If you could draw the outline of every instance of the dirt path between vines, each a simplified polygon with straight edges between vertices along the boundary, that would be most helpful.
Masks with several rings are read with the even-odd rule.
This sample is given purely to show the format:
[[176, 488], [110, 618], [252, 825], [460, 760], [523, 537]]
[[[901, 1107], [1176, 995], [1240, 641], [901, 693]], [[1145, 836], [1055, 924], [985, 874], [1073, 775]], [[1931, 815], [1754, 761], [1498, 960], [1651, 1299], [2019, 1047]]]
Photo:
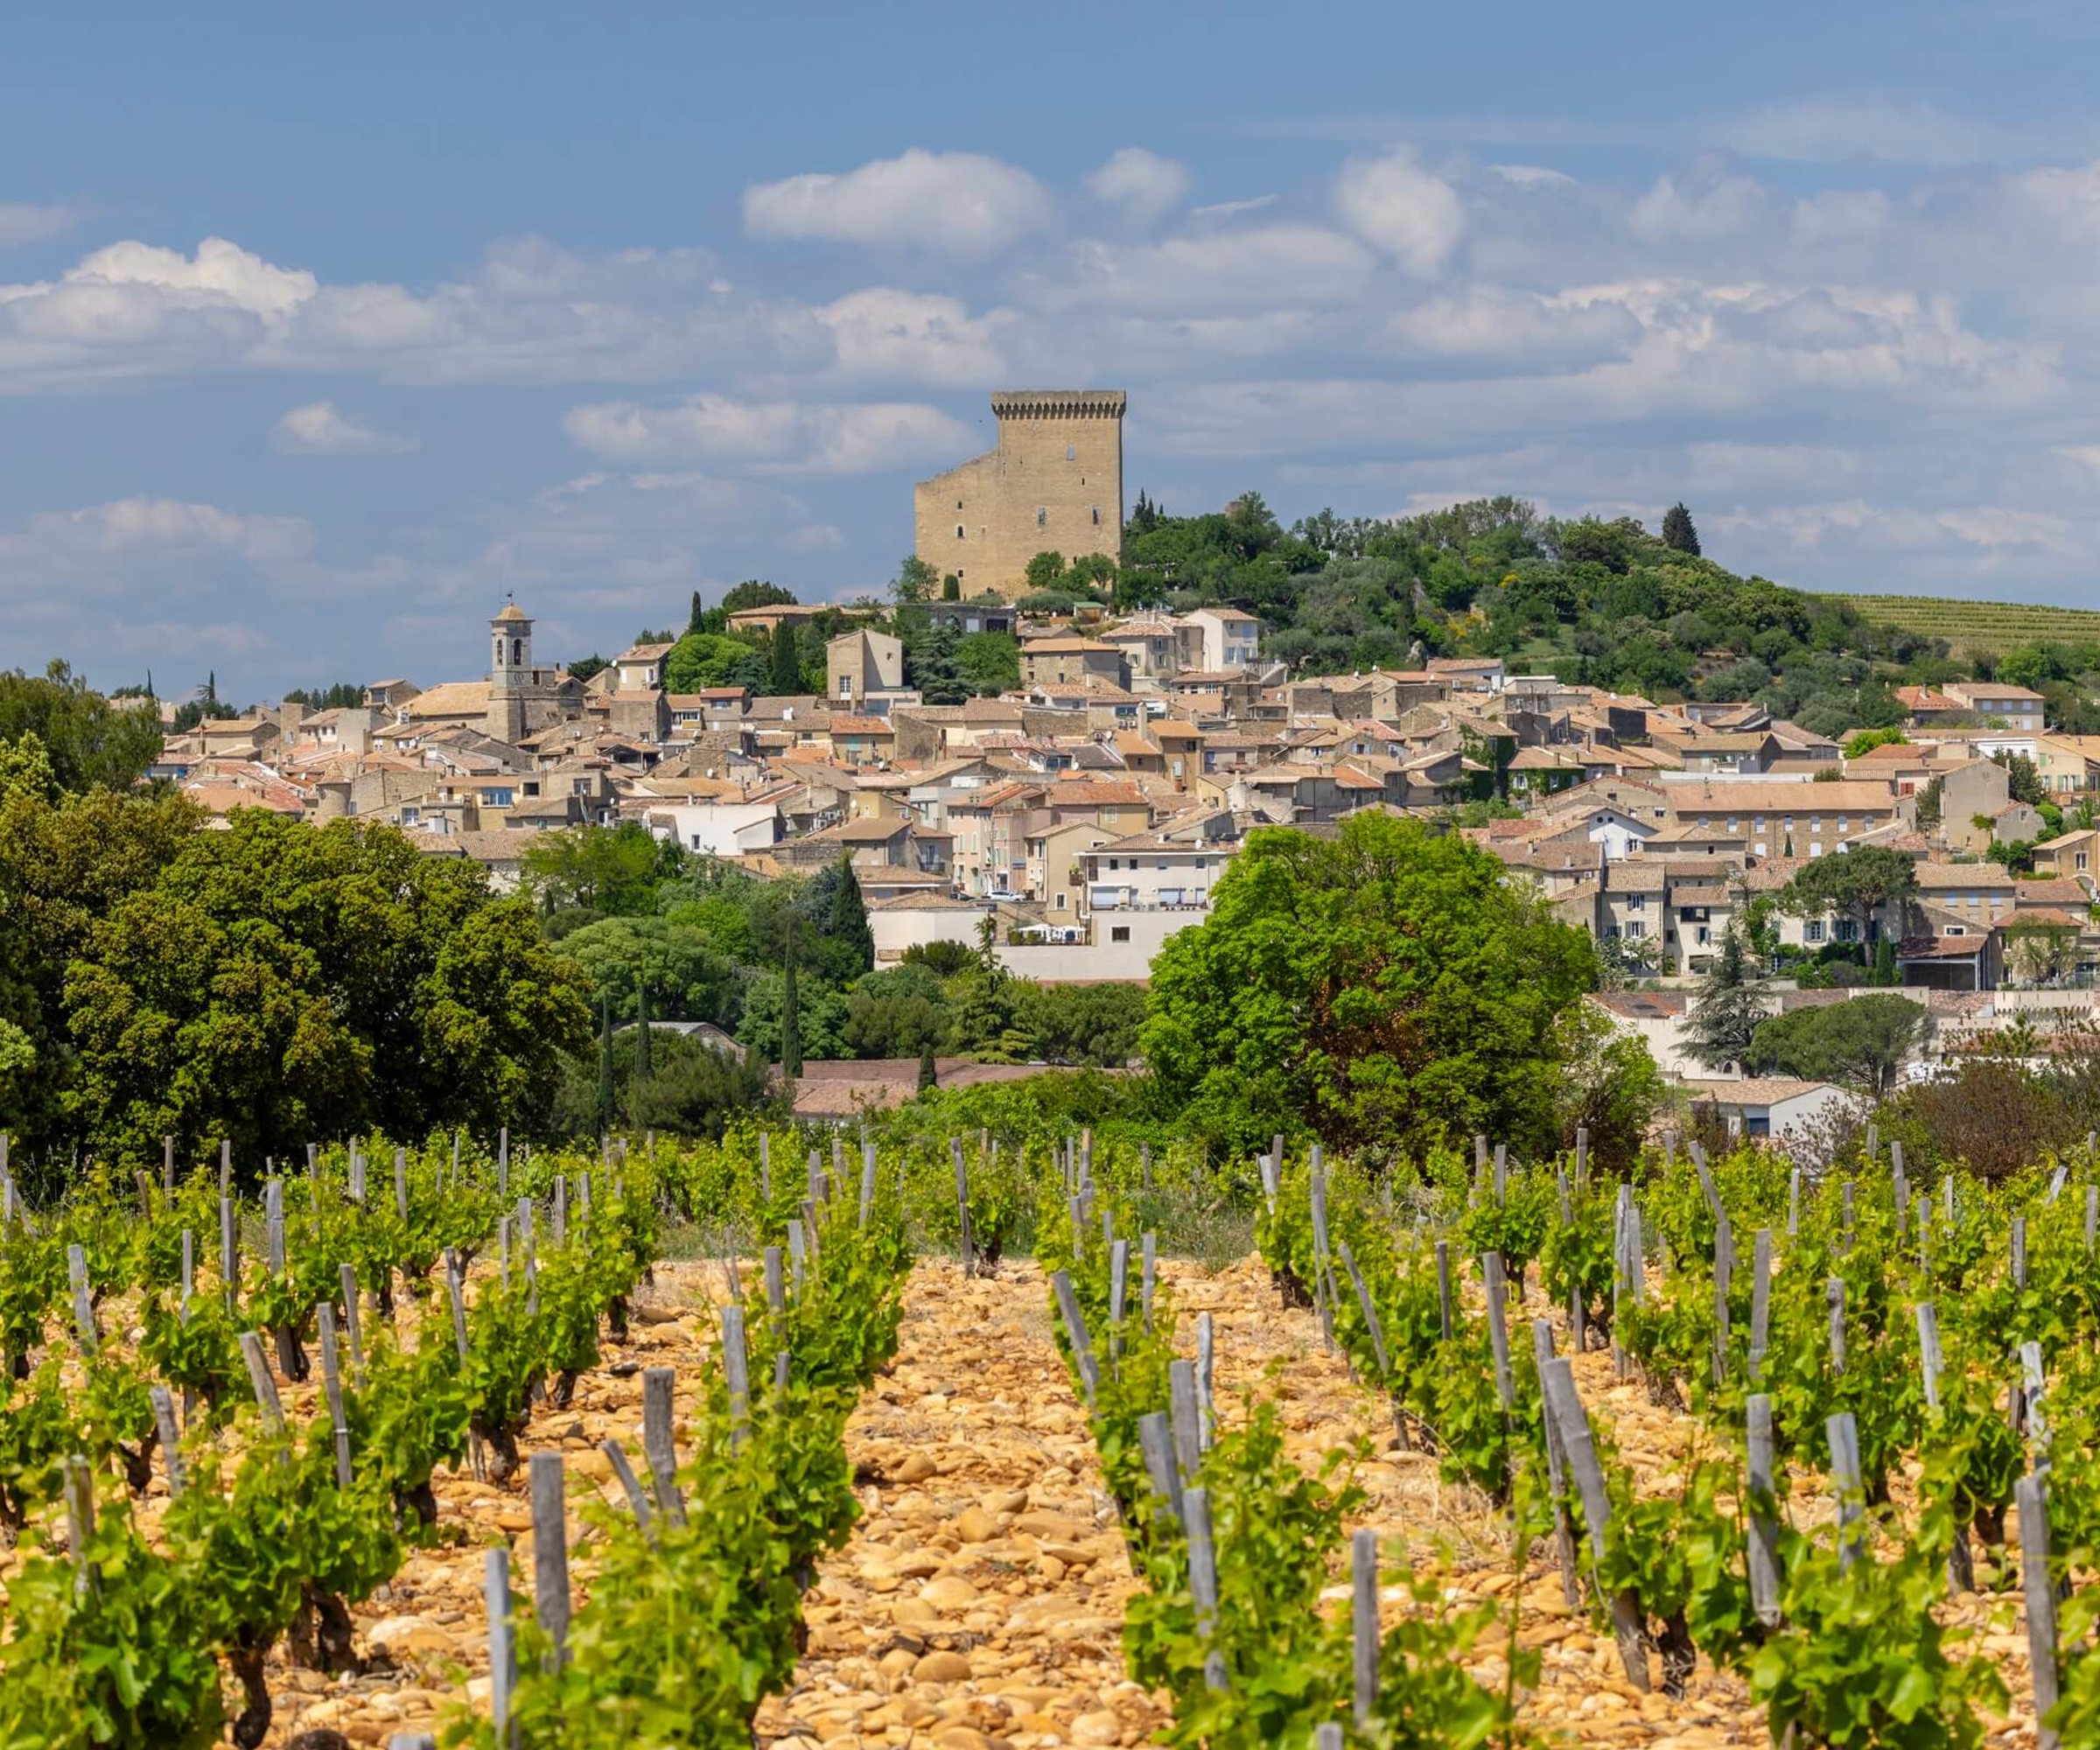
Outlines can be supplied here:
[[[1390, 1562], [1403, 1546], [1415, 1562], [1436, 1572], [1460, 1604], [1494, 1603], [1507, 1614], [1512, 1586], [1518, 1590], [1518, 1645], [1541, 1652], [1540, 1685], [1522, 1708], [1527, 1722], [1586, 1745], [1641, 1746], [1651, 1750], [1768, 1750], [1764, 1715], [1740, 1679], [1701, 1658], [1683, 1700], [1635, 1691], [1626, 1680], [1611, 1634], [1566, 1606], [1551, 1545], [1536, 1545], [1521, 1583], [1513, 1573], [1508, 1541], [1485, 1497], [1472, 1488], [1442, 1481], [1435, 1458], [1398, 1451], [1382, 1391], [1355, 1383], [1343, 1358], [1325, 1353], [1315, 1312], [1283, 1307], [1258, 1257], [1213, 1276], [1188, 1263], [1163, 1264], [1162, 1276], [1172, 1287], [1184, 1348], [1193, 1345], [1195, 1316], [1209, 1310], [1215, 1324], [1214, 1383], [1221, 1416], [1236, 1413], [1228, 1401], [1250, 1386], [1279, 1402], [1294, 1457], [1312, 1469], [1329, 1451], [1366, 1441], [1375, 1456], [1355, 1471], [1369, 1498], [1362, 1522], [1379, 1532]], [[1617, 1382], [1608, 1349], [1572, 1358], [1580, 1391], [1600, 1430], [1609, 1430], [1647, 1493], [1658, 1493], [1700, 1437], [1698, 1418], [1651, 1406], [1641, 1382]], [[1988, 1655], [2012, 1690], [2016, 1712], [2027, 1709], [2029, 1690], [2022, 1625], [1989, 1600], [1968, 1595], [1946, 1614], [1977, 1633], [1971, 1647]], [[1482, 1684], [1499, 1688], [1508, 1678], [1506, 1634], [1496, 1630], [1478, 1646], [1467, 1667]], [[1796, 1474], [1796, 1522], [1828, 1516], [1816, 1478]], [[2033, 1731], [2002, 1717], [1986, 1717], [1992, 1745], [2029, 1745]], [[1540, 1300], [1535, 1282], [1529, 1306], [1511, 1307], [1513, 1340], [1526, 1340]], [[1565, 1317], [1554, 1319], [1558, 1353], [1570, 1354]], [[1389, 1625], [1404, 1606], [1390, 1584], [1385, 1593]], [[1345, 1589], [1331, 1593], [1336, 1609], [1347, 1609]]]
[[790, 1694], [766, 1703], [758, 1719], [761, 1743], [857, 1746], [915, 1744], [946, 1750], [1139, 1744], [1163, 1718], [1152, 1698], [1126, 1680], [1119, 1646], [1124, 1603], [1136, 1586], [1108, 1502], [1089, 1432], [1052, 1337], [1045, 1280], [1033, 1264], [1008, 1263], [993, 1280], [966, 1280], [952, 1259], [920, 1262], [906, 1288], [900, 1353], [892, 1371], [872, 1384], [846, 1432], [864, 1513], [849, 1544], [825, 1562], [806, 1607], [811, 1642]]
[[[718, 1264], [659, 1263], [654, 1284], [638, 1294], [627, 1342], [604, 1341], [601, 1365], [581, 1377], [569, 1407], [537, 1406], [519, 1444], [520, 1468], [503, 1487], [475, 1479], [466, 1468], [435, 1478], [441, 1532], [455, 1540], [432, 1550], [410, 1551], [392, 1580], [354, 1610], [358, 1650], [370, 1663], [365, 1674], [346, 1680], [290, 1667], [279, 1646], [267, 1666], [275, 1712], [265, 1750], [313, 1727], [333, 1727], [355, 1745], [381, 1745], [396, 1732], [435, 1731], [440, 1718], [465, 1697], [486, 1709], [488, 1657], [483, 1588], [484, 1550], [507, 1541], [512, 1546], [514, 1586], [528, 1593], [533, 1572], [526, 1457], [535, 1451], [561, 1451], [566, 1457], [573, 1590], [578, 1608], [588, 1595], [589, 1542], [575, 1508], [593, 1494], [625, 1503], [598, 1441], [617, 1438], [641, 1467], [642, 1368], [668, 1365], [676, 1370], [676, 1425], [682, 1435], [701, 1387], [701, 1368], [714, 1345], [725, 1279]], [[313, 1383], [282, 1388], [294, 1416], [312, 1415], [318, 1406], [318, 1366]]]

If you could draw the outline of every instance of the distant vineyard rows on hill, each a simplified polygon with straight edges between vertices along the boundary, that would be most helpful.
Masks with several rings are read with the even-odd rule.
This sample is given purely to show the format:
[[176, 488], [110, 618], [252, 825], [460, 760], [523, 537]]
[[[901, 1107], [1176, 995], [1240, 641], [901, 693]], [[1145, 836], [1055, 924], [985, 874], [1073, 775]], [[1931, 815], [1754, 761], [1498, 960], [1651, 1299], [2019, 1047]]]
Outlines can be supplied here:
[[1838, 597], [1870, 620], [1905, 631], [1946, 639], [1954, 655], [1995, 654], [2020, 647], [2047, 642], [2100, 642], [2100, 610], [2048, 606], [1900, 595], [1846, 593]]

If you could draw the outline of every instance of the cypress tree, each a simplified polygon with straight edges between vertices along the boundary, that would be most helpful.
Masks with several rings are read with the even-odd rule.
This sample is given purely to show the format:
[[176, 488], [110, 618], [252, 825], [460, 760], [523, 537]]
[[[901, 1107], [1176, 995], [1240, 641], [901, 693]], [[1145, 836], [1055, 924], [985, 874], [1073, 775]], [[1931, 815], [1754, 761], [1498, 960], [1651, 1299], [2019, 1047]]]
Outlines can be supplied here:
[[793, 624], [784, 621], [774, 630], [771, 640], [769, 691], [774, 696], [792, 696], [801, 692], [802, 674], [798, 639]]
[[784, 977], [781, 1013], [780, 1068], [784, 1080], [798, 1079], [801, 1074], [802, 1060], [799, 1035], [799, 1007], [795, 946], [795, 914], [790, 908], [784, 920]]
[[599, 1076], [598, 1102], [598, 1127], [601, 1134], [611, 1130], [613, 1115], [612, 1014], [609, 987], [603, 995], [601, 1004], [601, 1028], [599, 1044]]
[[938, 1087], [937, 1067], [933, 1045], [929, 1042], [922, 1046], [919, 1066], [917, 1088], [920, 1093], [924, 1093]]
[[861, 972], [873, 970], [874, 947], [864, 902], [850, 856], [841, 858], [824, 934], [832, 940], [851, 949], [858, 958]]
[[1680, 500], [1664, 514], [1661, 532], [1662, 540], [1670, 548], [1693, 556], [1700, 556], [1701, 547], [1693, 521], [1687, 507]]
[[696, 589], [691, 592], [688, 633], [696, 633], [704, 630], [704, 610], [700, 592]]

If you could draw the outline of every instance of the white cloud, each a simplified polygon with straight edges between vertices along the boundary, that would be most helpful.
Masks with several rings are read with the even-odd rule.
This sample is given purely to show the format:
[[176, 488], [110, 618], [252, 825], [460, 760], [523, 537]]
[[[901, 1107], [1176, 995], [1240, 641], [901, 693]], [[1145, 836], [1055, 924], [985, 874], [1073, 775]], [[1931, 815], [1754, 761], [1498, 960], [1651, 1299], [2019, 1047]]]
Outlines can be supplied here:
[[743, 202], [745, 228], [754, 235], [790, 240], [840, 242], [872, 246], [910, 246], [966, 256], [990, 255], [1048, 225], [1055, 214], [1048, 192], [1030, 173], [989, 157], [967, 153], [935, 153], [914, 148], [894, 158], [876, 160], [845, 173], [812, 172], [746, 187]]
[[1694, 177], [1682, 188], [1676, 178], [1665, 173], [1631, 209], [1628, 223], [1635, 237], [1647, 243], [1665, 243], [1684, 240], [1703, 242], [1733, 235], [1752, 227], [1764, 216], [1768, 207], [1767, 193], [1754, 179], [1743, 177]]
[[1435, 274], [1456, 248], [1466, 228], [1466, 206], [1452, 186], [1420, 165], [1411, 150], [1402, 148], [1376, 159], [1353, 159], [1344, 165], [1335, 183], [1335, 211], [1346, 225], [1414, 275], [1425, 277]]
[[0, 248], [39, 241], [65, 233], [75, 224], [78, 216], [70, 206], [17, 202], [0, 202]]
[[1118, 244], [1090, 240], [1075, 245], [1061, 269], [1027, 280], [1035, 301], [1046, 308], [1096, 304], [1180, 314], [1210, 308], [1331, 304], [1354, 300], [1366, 290], [1376, 260], [1359, 242], [1337, 232], [1312, 225], [1278, 224], [1171, 237], [1154, 243]]
[[1274, 206], [1277, 197], [1273, 194], [1264, 195], [1201, 206], [1193, 208], [1189, 215], [1192, 222], [1206, 224], [1226, 220]]
[[743, 463], [759, 472], [840, 474], [885, 471], [936, 458], [961, 460], [981, 445], [969, 426], [934, 408], [914, 403], [804, 404], [788, 402], [752, 402], [708, 392], [668, 403], [609, 402], [578, 406], [564, 416], [563, 430], [581, 449], [618, 462], [699, 458]]
[[314, 546], [315, 528], [304, 518], [242, 514], [205, 503], [135, 496], [72, 510], [39, 513], [0, 531], [0, 573], [8, 588], [32, 595], [61, 581], [71, 586], [112, 592], [129, 583], [167, 582], [169, 573], [210, 572], [230, 558], [264, 569], [304, 562]]
[[1626, 350], [1642, 335], [1642, 324], [1622, 304], [1607, 300], [1551, 298], [1502, 285], [1473, 285], [1396, 312], [1386, 324], [1386, 337], [1404, 352], [1438, 357], [1474, 356], [1493, 360], [1548, 356], [1572, 359]]
[[1486, 166], [1488, 172], [1508, 182], [1522, 186], [1573, 186], [1577, 179], [1564, 173], [1544, 167], [1516, 164], [1492, 164]]
[[386, 432], [340, 411], [332, 401], [323, 400], [292, 408], [279, 418], [270, 435], [272, 448], [284, 454], [387, 455], [413, 452], [420, 446], [415, 437]]
[[957, 388], [981, 388], [1007, 374], [1001, 339], [1018, 320], [1010, 311], [998, 310], [974, 318], [959, 298], [875, 286], [851, 293], [815, 312], [816, 318], [833, 338], [838, 373], [850, 379], [906, 381]]
[[846, 544], [844, 534], [835, 526], [828, 524], [807, 524], [790, 532], [781, 543], [790, 551], [808, 553], [843, 550]]
[[1794, 162], [1833, 163], [1872, 159], [1914, 164], [1949, 165], [1978, 162], [2026, 150], [2034, 143], [2030, 137], [1993, 122], [1956, 116], [1928, 102], [1875, 96], [1822, 95], [1771, 103], [1720, 121], [1713, 130], [1714, 142], [1749, 157]]
[[1129, 147], [1119, 150], [1086, 179], [1086, 187], [1098, 200], [1118, 208], [1135, 223], [1146, 226], [1156, 222], [1183, 199], [1192, 181], [1186, 165], [1141, 148]]

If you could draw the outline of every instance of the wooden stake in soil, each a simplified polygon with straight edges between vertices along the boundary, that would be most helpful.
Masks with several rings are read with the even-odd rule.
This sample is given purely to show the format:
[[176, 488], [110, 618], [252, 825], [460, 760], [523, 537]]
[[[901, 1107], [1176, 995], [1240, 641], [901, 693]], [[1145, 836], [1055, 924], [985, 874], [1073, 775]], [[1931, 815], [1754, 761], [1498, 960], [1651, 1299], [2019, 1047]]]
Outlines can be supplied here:
[[1852, 1412], [1840, 1412], [1827, 1418], [1826, 1434], [1831, 1456], [1831, 1480], [1838, 1499], [1840, 1566], [1848, 1566], [1859, 1550], [1858, 1526], [1865, 1509], [1856, 1421]]
[[164, 1137], [162, 1179], [164, 1192], [172, 1193], [174, 1186], [174, 1137]]
[[1514, 1385], [1509, 1353], [1506, 1312], [1506, 1292], [1503, 1261], [1499, 1250], [1489, 1250], [1482, 1254], [1490, 1340], [1497, 1393], [1505, 1416], [1509, 1415], [1515, 1408]]
[[1748, 1370], [1751, 1382], [1758, 1381], [1768, 1347], [1773, 1236], [1770, 1228], [1760, 1228], [1755, 1235], [1754, 1244], [1754, 1273]]
[[1213, 1387], [1213, 1366], [1214, 1352], [1214, 1332], [1213, 1314], [1208, 1311], [1199, 1313], [1197, 1324], [1197, 1383], [1202, 1451], [1208, 1452], [1214, 1444], [1215, 1424]]
[[2020, 1479], [2015, 1484], [2023, 1581], [2039, 1750], [2056, 1750], [2058, 1733], [2042, 1723], [2058, 1702], [2060, 1692], [2055, 1589], [2048, 1568], [2049, 1542], [2045, 1478], [2036, 1474]]
[[863, 1158], [857, 1223], [858, 1228], [865, 1229], [869, 1223], [873, 1206], [876, 1186], [877, 1164], [877, 1146], [872, 1141], [863, 1144]]
[[722, 1309], [722, 1351], [730, 1402], [732, 1447], [741, 1447], [750, 1438], [748, 1362], [743, 1307], [732, 1305]]
[[66, 1258], [76, 1334], [83, 1354], [94, 1355], [99, 1348], [99, 1334], [94, 1315], [83, 1247], [77, 1243], [67, 1245]]
[[1205, 1685], [1214, 1692], [1226, 1692], [1231, 1685], [1223, 1655], [1214, 1646], [1219, 1606], [1218, 1577], [1208, 1491], [1197, 1487], [1183, 1492], [1183, 1513], [1188, 1544], [1190, 1590], [1195, 1613], [1198, 1638], [1205, 1649]]
[[[1580, 1496], [1595, 1564], [1603, 1563], [1610, 1517], [1609, 1502], [1589, 1422], [1574, 1382], [1571, 1363], [1564, 1358], [1555, 1358], [1542, 1371], [1542, 1383], [1549, 1412], [1559, 1424], [1563, 1450]], [[1628, 1683], [1643, 1693], [1650, 1689], [1644, 1620], [1639, 1601], [1629, 1588], [1614, 1594], [1612, 1604], [1615, 1639]]]
[[1171, 1425], [1177, 1466], [1185, 1490], [1199, 1475], [1202, 1452], [1200, 1404], [1194, 1362], [1177, 1358], [1170, 1362], [1170, 1397]]
[[645, 1459], [650, 1469], [657, 1508], [674, 1525], [682, 1526], [686, 1521], [682, 1495], [676, 1480], [677, 1464], [673, 1424], [674, 1369], [667, 1365], [646, 1369], [643, 1375], [643, 1441]]
[[952, 1138], [949, 1142], [958, 1211], [959, 1260], [966, 1278], [976, 1273], [969, 1210], [968, 1170], [960, 1138]]
[[87, 1545], [94, 1530], [94, 1496], [91, 1469], [84, 1454], [72, 1454], [64, 1462], [64, 1495], [68, 1527], [68, 1547], [75, 1570], [75, 1592], [83, 1595], [96, 1586], [98, 1578], [88, 1560]]
[[1438, 1286], [1441, 1341], [1449, 1341], [1453, 1334], [1453, 1307], [1448, 1242], [1438, 1240], [1434, 1243]]
[[559, 1452], [540, 1452], [529, 1455], [529, 1488], [534, 1543], [535, 1591], [534, 1599], [536, 1618], [552, 1642], [546, 1656], [547, 1670], [556, 1671], [565, 1662], [567, 1634], [571, 1614], [565, 1515], [564, 1459]]
[[600, 1447], [626, 1496], [639, 1528], [654, 1542], [654, 1536], [649, 1501], [636, 1475], [624, 1449], [616, 1439], [606, 1438], [600, 1442]]
[[1157, 1280], [1157, 1235], [1150, 1230], [1141, 1234], [1140, 1275], [1140, 1294], [1142, 1325], [1145, 1334], [1150, 1335], [1152, 1326], [1152, 1314]]
[[1750, 1396], [1746, 1404], [1749, 1540], [1748, 1567], [1753, 1607], [1760, 1621], [1770, 1628], [1779, 1623], [1781, 1580], [1777, 1552], [1777, 1529], [1774, 1510], [1774, 1453], [1771, 1397], [1761, 1393]]
[[1359, 1727], [1368, 1732], [1374, 1723], [1380, 1675], [1380, 1644], [1378, 1552], [1376, 1534], [1368, 1529], [1356, 1530], [1352, 1538], [1353, 1714]]
[[1122, 1327], [1126, 1310], [1129, 1253], [1128, 1239], [1116, 1239], [1109, 1245], [1110, 1263], [1109, 1348], [1111, 1375], [1120, 1377], [1120, 1360], [1123, 1349]]
[[784, 1317], [787, 1308], [783, 1257], [781, 1249], [776, 1246], [766, 1246], [762, 1252], [762, 1266], [767, 1307], [775, 1319]]
[[165, 1469], [169, 1494], [172, 1499], [180, 1496], [186, 1482], [186, 1474], [179, 1450], [178, 1437], [172, 1396], [165, 1386], [157, 1384], [150, 1388], [149, 1394]]
[[219, 1200], [220, 1236], [220, 1265], [224, 1298], [230, 1314], [237, 1311], [238, 1270], [238, 1235], [234, 1205], [231, 1196], [222, 1192]]
[[1163, 1510], [1179, 1525], [1183, 1518], [1182, 1480], [1174, 1460], [1172, 1434], [1166, 1412], [1152, 1411], [1138, 1418], [1140, 1448], [1153, 1494], [1161, 1502]]
[[485, 1559], [485, 1606], [488, 1626], [491, 1684], [491, 1716], [499, 1745], [508, 1746], [515, 1742], [511, 1713], [512, 1693], [515, 1680], [515, 1652], [510, 1596], [509, 1550], [506, 1546], [487, 1550]]
[[240, 1334], [239, 1344], [251, 1382], [251, 1385], [267, 1431], [272, 1434], [282, 1434], [286, 1428], [282, 1403], [257, 1334], [251, 1330]]
[[1830, 1277], [1826, 1282], [1826, 1298], [1829, 1312], [1829, 1349], [1834, 1373], [1841, 1374], [1845, 1370], [1846, 1354], [1845, 1309], [1846, 1293], [1844, 1282], [1841, 1278]]
[[1053, 1273], [1052, 1285], [1073, 1354], [1085, 1401], [1089, 1410], [1096, 1406], [1099, 1392], [1099, 1376], [1082, 1313], [1068, 1272], [1060, 1270]]
[[354, 1382], [361, 1390], [365, 1382], [365, 1368], [358, 1300], [358, 1290], [353, 1265], [346, 1262], [339, 1267], [344, 1314], [344, 1334], [347, 1339]]
[[340, 1381], [337, 1333], [332, 1306], [324, 1303], [316, 1307], [325, 1399], [331, 1424], [334, 1449], [336, 1478], [339, 1488], [348, 1488], [353, 1480], [350, 1432], [346, 1424]]
[[1921, 1350], [1922, 1386], [1928, 1410], [1936, 1414], [1940, 1407], [1938, 1382], [1943, 1365], [1936, 1309], [1931, 1302], [1922, 1302], [1915, 1307], [1915, 1320]]
[[[1550, 1486], [1553, 1498], [1555, 1537], [1565, 1601], [1572, 1609], [1579, 1603], [1576, 1554], [1571, 1516], [1566, 1503], [1566, 1461], [1558, 1424], [1549, 1407], [1542, 1405]], [[1554, 1356], [1554, 1344], [1550, 1321], [1543, 1316], [1532, 1320], [1535, 1360], [1541, 1379]]]

